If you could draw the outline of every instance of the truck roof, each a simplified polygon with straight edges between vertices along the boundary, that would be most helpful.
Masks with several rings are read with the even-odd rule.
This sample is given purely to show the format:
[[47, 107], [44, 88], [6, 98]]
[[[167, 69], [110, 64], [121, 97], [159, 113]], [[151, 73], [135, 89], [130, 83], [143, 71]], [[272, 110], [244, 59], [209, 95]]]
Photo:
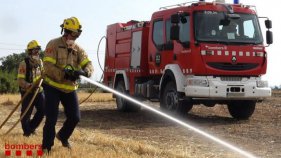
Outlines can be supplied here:
[[169, 15], [172, 13], [176, 13], [180, 11], [197, 11], [201, 10], [220, 11], [227, 11], [226, 7], [224, 6], [229, 6], [233, 9], [234, 13], [237, 12], [241, 13], [256, 14], [256, 10], [255, 6], [251, 5], [235, 4], [222, 3], [214, 2], [186, 2], [188, 3], [183, 3], [169, 6], [163, 7], [161, 7], [159, 11], [155, 12], [154, 12], [152, 16], [155, 17], [162, 16], [167, 14]]

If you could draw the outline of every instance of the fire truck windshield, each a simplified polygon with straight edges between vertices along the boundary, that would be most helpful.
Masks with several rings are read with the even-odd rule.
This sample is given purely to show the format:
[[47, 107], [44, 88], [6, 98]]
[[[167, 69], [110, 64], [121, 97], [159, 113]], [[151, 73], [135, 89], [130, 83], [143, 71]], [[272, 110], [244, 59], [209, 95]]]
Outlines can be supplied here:
[[195, 13], [194, 19], [195, 37], [197, 41], [206, 42], [211, 42], [241, 44], [259, 44], [263, 43], [263, 40], [258, 22], [257, 16], [253, 14], [247, 14], [241, 13], [239, 18], [236, 19], [226, 18], [226, 13], [222, 12], [210, 11], [200, 11]]

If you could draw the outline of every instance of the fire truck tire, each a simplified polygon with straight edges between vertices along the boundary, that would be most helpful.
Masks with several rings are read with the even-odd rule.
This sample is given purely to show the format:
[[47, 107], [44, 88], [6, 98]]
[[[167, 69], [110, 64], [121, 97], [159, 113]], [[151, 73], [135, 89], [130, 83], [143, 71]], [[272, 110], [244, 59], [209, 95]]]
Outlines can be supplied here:
[[228, 110], [231, 116], [234, 118], [241, 120], [246, 120], [250, 118], [248, 117], [251, 117], [255, 109], [256, 103], [256, 101], [250, 101], [252, 100], [248, 101], [249, 100], [245, 101], [232, 101], [229, 103], [228, 104]]
[[[122, 98], [123, 97], [116, 96], [116, 100], [117, 108], [118, 111], [127, 112], [135, 112], [140, 110], [140, 106], [138, 106]], [[128, 92], [126, 91], [124, 81], [120, 80], [121, 81], [118, 81], [116, 88], [116, 90], [124, 94], [128, 95]]]
[[190, 100], [184, 100], [179, 103], [183, 104], [179, 107], [181, 108], [178, 108], [178, 113], [182, 114], [180, 115], [185, 115], [192, 109], [193, 105], [192, 101]]
[[183, 100], [179, 98], [181, 97], [180, 95], [177, 91], [175, 82], [171, 81], [169, 81], [164, 88], [163, 94], [160, 99], [160, 107], [161, 109], [170, 111], [175, 112], [181, 115], [186, 115], [192, 108], [192, 103], [187, 100]]

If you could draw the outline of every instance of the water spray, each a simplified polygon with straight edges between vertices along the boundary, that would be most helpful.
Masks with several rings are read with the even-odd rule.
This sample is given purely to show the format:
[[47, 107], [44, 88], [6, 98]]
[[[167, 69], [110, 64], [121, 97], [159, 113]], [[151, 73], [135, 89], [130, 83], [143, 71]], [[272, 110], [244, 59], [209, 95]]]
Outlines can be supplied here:
[[83, 76], [80, 76], [81, 79], [86, 81], [92, 84], [110, 92], [123, 98], [142, 107], [151, 111], [168, 119], [184, 127], [194, 131], [195, 132], [211, 140], [216, 142], [216, 143], [220, 144], [225, 147], [242, 155], [248, 158], [256, 158], [255, 156], [250, 153], [243, 150], [227, 142], [222, 140], [203, 131], [195, 127], [184, 122], [169, 115], [164, 113], [145, 104], [128, 96], [121, 93], [117, 91], [102, 84], [92, 80]]

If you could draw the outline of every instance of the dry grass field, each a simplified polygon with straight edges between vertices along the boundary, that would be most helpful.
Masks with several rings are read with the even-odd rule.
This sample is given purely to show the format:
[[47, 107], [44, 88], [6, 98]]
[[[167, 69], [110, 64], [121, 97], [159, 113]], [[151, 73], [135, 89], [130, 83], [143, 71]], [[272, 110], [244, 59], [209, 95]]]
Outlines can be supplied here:
[[[97, 157], [115, 157], [121, 158], [132, 157], [185, 157], [198, 158], [196, 157], [223, 158], [227, 157], [234, 158], [240, 158], [242, 156], [202, 137], [192, 131], [179, 126], [144, 109], [137, 113], [123, 113], [116, 111], [114, 99], [112, 99], [112, 94], [108, 93], [99, 94], [94, 94], [84, 103], [80, 105], [81, 115], [81, 120], [70, 139], [73, 149], [69, 150], [63, 148], [58, 140], [56, 140], [51, 155], [43, 157], [55, 158], [59, 157], [63, 157], [67, 158], [71, 157], [76, 158], [84, 157], [88, 158]], [[276, 158], [281, 157], [281, 137], [280, 133], [281, 129], [281, 92], [275, 92], [271, 98], [263, 102], [258, 104], [255, 112], [251, 119], [246, 121], [238, 121], [231, 118], [228, 113], [226, 106], [216, 106], [212, 108], [208, 108], [203, 106], [197, 106], [193, 108], [189, 115], [182, 119], [184, 121], [190, 123], [201, 129], [236, 145], [240, 148], [248, 151], [258, 157]], [[28, 138], [23, 137], [20, 125], [17, 125], [15, 129], [8, 135], [3, 135], [19, 118], [19, 111], [18, 109], [5, 126], [0, 131], [0, 157], [5, 157], [5, 145], [10, 144], [19, 144], [40, 145], [42, 140], [42, 132], [43, 122], [37, 131], [37, 135], [34, 135]], [[4, 120], [20, 99], [20, 95], [0, 95], [0, 124]], [[62, 108], [60, 110], [59, 119], [56, 127], [57, 131], [62, 125], [65, 119]], [[79, 93], [79, 98], [81, 101], [88, 96], [88, 93]], [[152, 106], [158, 106], [158, 103], [153, 103], [147, 102]]]

